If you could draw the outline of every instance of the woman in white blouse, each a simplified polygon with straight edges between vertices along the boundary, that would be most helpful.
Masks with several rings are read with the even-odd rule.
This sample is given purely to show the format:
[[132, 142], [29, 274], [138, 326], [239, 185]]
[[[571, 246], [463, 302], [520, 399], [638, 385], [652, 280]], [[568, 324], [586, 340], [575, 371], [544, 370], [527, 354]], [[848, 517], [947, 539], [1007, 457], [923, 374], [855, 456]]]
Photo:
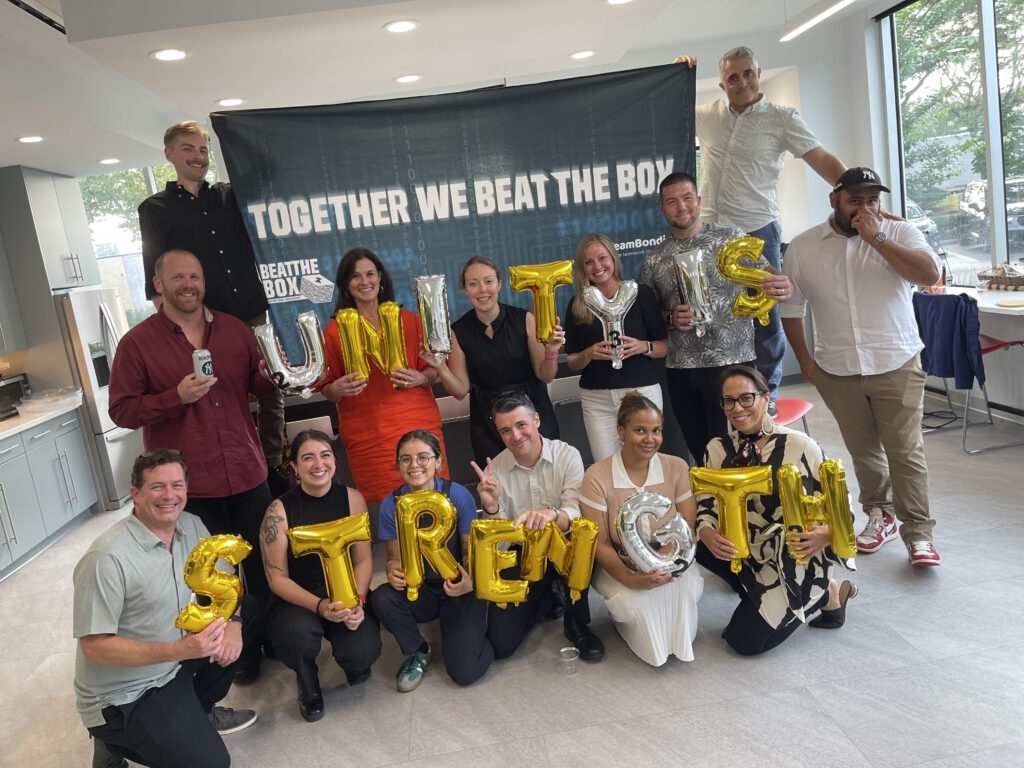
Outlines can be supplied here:
[[693, 661], [692, 643], [697, 631], [697, 603], [703, 591], [703, 580], [697, 568], [691, 567], [677, 575], [656, 571], [642, 572], [622, 553], [616, 529], [616, 521], [622, 502], [639, 492], [657, 493], [669, 498], [675, 510], [692, 528], [697, 510], [690, 488], [688, 464], [678, 457], [658, 453], [662, 443], [662, 413], [655, 403], [635, 391], [623, 396], [617, 417], [617, 432], [622, 446], [615, 454], [591, 466], [585, 474], [580, 493], [580, 511], [600, 527], [593, 586], [604, 597], [610, 614], [619, 632], [637, 656], [653, 666], [663, 665], [671, 654], [683, 661]]

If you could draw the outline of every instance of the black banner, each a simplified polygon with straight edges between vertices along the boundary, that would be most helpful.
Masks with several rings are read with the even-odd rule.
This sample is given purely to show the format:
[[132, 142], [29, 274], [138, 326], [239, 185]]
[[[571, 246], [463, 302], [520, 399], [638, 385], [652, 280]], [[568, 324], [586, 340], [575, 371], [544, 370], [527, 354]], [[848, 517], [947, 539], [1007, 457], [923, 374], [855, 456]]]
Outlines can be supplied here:
[[[292, 318], [312, 305], [325, 326], [336, 301], [333, 282], [341, 256], [352, 247], [368, 247], [381, 258], [394, 279], [397, 301], [415, 310], [414, 277], [426, 274], [447, 274], [451, 314], [454, 320], [471, 306], [456, 284], [463, 262], [473, 255], [486, 255], [502, 267], [574, 258], [576, 243], [588, 232], [604, 232], [618, 245], [627, 278], [636, 276], [644, 255], [668, 233], [657, 202], [657, 184], [671, 171], [694, 172], [695, 70], [677, 65], [665, 66], [537, 84], [443, 95], [328, 106], [214, 113], [210, 116], [255, 249], [275, 325], [287, 354], [303, 359]], [[501, 300], [529, 307], [530, 293], [511, 293], [506, 270]], [[564, 316], [571, 289], [559, 289], [559, 312]]]

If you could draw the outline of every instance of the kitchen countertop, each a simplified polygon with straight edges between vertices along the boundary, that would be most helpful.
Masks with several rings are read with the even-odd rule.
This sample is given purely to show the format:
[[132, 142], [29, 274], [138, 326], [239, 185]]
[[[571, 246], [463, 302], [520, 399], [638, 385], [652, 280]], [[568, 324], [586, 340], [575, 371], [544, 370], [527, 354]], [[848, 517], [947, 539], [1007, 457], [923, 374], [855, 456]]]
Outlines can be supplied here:
[[0, 439], [7, 438], [59, 416], [76, 410], [82, 406], [81, 394], [75, 400], [68, 399], [63, 406], [53, 408], [41, 414], [21, 415], [11, 419], [0, 421]]

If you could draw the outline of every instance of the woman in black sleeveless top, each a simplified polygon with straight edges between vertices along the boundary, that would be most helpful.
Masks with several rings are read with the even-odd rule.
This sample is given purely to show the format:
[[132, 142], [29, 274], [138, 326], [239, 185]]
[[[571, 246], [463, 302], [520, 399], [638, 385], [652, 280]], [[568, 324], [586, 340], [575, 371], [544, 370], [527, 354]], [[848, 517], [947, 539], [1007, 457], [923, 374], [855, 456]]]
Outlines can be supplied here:
[[350, 686], [364, 682], [381, 650], [380, 630], [376, 618], [364, 609], [372, 573], [372, 555], [370, 542], [357, 542], [350, 549], [360, 603], [350, 610], [328, 600], [324, 572], [318, 556], [310, 555], [296, 558], [291, 553], [286, 532], [290, 528], [327, 522], [368, 512], [360, 491], [334, 483], [335, 459], [329, 436], [315, 429], [299, 433], [291, 445], [290, 460], [300, 486], [291, 490], [268, 507], [261, 529], [261, 544], [268, 581], [274, 596], [270, 606], [267, 630], [279, 659], [296, 672], [300, 715], [309, 722], [321, 719], [324, 708], [316, 661], [324, 637], [330, 642], [335, 660], [344, 671]]
[[466, 262], [460, 277], [460, 284], [474, 306], [452, 325], [452, 350], [446, 363], [427, 360], [439, 371], [441, 383], [449, 394], [460, 400], [470, 393], [470, 434], [475, 459], [481, 467], [505, 448], [490, 418], [493, 402], [508, 394], [528, 394], [541, 418], [540, 432], [551, 440], [559, 437], [558, 424], [546, 386], [556, 375], [558, 353], [564, 342], [564, 331], [556, 325], [554, 338], [546, 346], [537, 341], [535, 319], [532, 313], [518, 307], [497, 302], [502, 282], [496, 265], [488, 259], [477, 255]]

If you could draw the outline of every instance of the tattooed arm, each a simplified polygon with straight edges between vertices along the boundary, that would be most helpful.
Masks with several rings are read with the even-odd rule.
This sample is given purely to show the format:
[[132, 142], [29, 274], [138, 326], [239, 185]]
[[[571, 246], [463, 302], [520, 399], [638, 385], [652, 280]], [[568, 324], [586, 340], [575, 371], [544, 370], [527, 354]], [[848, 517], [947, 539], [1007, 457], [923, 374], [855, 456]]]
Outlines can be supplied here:
[[288, 526], [286, 513], [281, 502], [275, 499], [267, 509], [260, 530], [260, 543], [265, 571], [270, 589], [280, 598], [294, 604], [318, 613], [320, 598], [302, 587], [289, 577], [287, 556], [288, 548], [287, 530]]

